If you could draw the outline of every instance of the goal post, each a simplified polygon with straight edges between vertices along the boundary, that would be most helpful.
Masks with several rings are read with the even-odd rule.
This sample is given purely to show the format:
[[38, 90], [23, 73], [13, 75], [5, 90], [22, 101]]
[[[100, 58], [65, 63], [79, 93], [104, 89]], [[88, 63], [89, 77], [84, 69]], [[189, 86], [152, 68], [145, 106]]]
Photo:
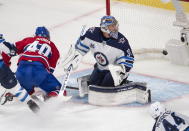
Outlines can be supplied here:
[[110, 15], [110, 0], [106, 0], [106, 15]]

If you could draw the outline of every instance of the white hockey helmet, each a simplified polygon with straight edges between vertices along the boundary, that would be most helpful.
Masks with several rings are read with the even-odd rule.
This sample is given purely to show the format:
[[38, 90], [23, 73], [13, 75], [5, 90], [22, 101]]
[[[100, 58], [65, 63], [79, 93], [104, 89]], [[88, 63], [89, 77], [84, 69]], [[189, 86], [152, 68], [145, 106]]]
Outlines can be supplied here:
[[151, 104], [149, 112], [150, 112], [150, 114], [154, 119], [158, 117], [166, 111], [166, 109], [164, 105], [163, 106], [160, 102], [156, 102], [152, 104]]
[[[118, 21], [114, 18], [116, 17], [110, 16], [103, 16], [101, 19], [100, 25], [101, 29], [101, 31], [109, 34], [110, 36], [111, 37], [117, 39], [118, 37], [118, 25], [119, 27]], [[117, 29], [115, 30], [117, 31], [112, 31], [107, 27], [111, 25], [115, 25]]]

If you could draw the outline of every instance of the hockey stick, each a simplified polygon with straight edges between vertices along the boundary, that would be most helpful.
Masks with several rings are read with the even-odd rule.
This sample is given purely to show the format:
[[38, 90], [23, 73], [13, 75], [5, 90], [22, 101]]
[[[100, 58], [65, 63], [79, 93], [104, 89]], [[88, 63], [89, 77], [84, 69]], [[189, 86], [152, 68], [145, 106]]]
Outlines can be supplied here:
[[67, 87], [68, 89], [79, 90], [79, 88], [78, 87], [68, 86]]
[[[60, 96], [58, 97], [63, 96], [61, 95], [66, 91], [66, 88], [69, 78], [70, 75], [73, 67], [72, 63], [68, 68], [63, 82], [62, 81], [62, 85], [58, 96]], [[83, 25], [82, 30], [80, 34], [80, 37], [83, 35], [86, 25]], [[66, 98], [66, 101], [67, 100], [71, 99], [72, 96], [67, 96], [67, 97], [63, 95], [65, 99]], [[77, 42], [80, 42], [80, 38], [79, 39]]]
[[[71, 71], [73, 67], [72, 63], [68, 68], [68, 69], [65, 76], [64, 81], [61, 83], [63, 83], [60, 90], [58, 97], [62, 97], [62, 94], [65, 92], [68, 81]], [[70, 96], [66, 98], [69, 100], [72, 96]], [[67, 97], [65, 96], [63, 95], [63, 97]]]

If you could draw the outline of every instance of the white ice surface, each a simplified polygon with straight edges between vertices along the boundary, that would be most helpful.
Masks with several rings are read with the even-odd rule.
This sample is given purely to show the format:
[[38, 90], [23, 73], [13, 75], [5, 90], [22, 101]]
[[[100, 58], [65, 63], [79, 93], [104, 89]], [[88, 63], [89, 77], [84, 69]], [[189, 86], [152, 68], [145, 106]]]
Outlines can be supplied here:
[[[39, 115], [34, 114], [25, 106], [16, 102], [0, 107], [0, 131], [64, 131], [121, 131], [150, 131], [154, 121], [149, 115], [148, 112], [149, 105], [143, 106], [129, 106], [107, 107], [100, 107], [89, 105], [78, 98], [78, 101], [67, 102], [57, 106], [58, 105], [48, 104], [49, 110], [45, 106]], [[55, 75], [58, 77], [64, 75], [63, 68], [61, 65], [61, 61], [65, 56], [68, 51], [70, 45], [75, 43], [79, 35], [82, 25], [87, 24], [88, 27], [99, 25], [99, 20], [105, 13], [105, 1], [101, 0], [28, 0], [0, 0], [0, 33], [3, 33], [8, 41], [14, 42], [23, 39], [24, 37], [33, 35], [36, 27], [43, 25], [48, 27], [51, 32], [51, 38], [56, 44], [61, 54], [60, 64], [56, 67]], [[172, 38], [179, 39], [179, 33], [180, 29], [172, 26], [172, 23], [175, 19], [173, 11], [151, 8], [142, 6], [130, 5], [123, 3], [113, 2], [112, 10], [112, 14], [116, 16], [120, 22], [120, 31], [125, 34], [131, 44], [132, 48], [137, 49], [145, 47], [154, 47], [163, 48], [167, 41]], [[170, 61], [157, 59], [135, 61], [133, 72], [164, 79], [178, 81], [175, 83], [185, 83], [184, 90], [189, 84], [189, 67], [170, 64]], [[184, 114], [189, 115], [189, 92], [173, 99], [163, 100], [163, 103], [173, 110]], [[91, 68], [94, 60], [89, 53], [84, 59], [78, 70], [79, 71], [85, 69]], [[13, 64], [11, 67], [15, 71], [16, 65], [17, 57], [12, 60]], [[163, 81], [160, 85], [160, 90], [162, 86], [166, 86], [167, 83]], [[155, 82], [151, 85], [158, 85], [158, 82]], [[144, 79], [144, 81], [150, 81], [150, 79]], [[173, 88], [172, 92], [175, 93]], [[156, 93], [158, 90], [154, 90]]]

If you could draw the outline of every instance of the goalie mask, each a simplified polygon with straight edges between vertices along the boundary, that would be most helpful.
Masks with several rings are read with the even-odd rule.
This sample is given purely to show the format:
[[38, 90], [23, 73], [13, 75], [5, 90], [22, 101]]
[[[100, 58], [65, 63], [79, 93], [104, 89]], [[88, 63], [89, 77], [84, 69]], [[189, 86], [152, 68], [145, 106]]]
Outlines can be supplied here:
[[36, 30], [35, 35], [38, 36], [45, 37], [49, 39], [50, 39], [50, 34], [47, 28], [43, 26], [44, 27], [37, 27]]
[[152, 104], [151, 103], [150, 110], [151, 111], [149, 111], [151, 115], [154, 119], [158, 117], [162, 114], [165, 113], [166, 109], [162, 104], [159, 103], [161, 102], [156, 102]]
[[118, 25], [119, 27], [118, 21], [114, 18], [116, 17], [110, 16], [103, 16], [101, 19], [100, 28], [101, 26], [101, 31], [109, 34], [110, 36], [111, 37], [117, 39], [118, 37]]

